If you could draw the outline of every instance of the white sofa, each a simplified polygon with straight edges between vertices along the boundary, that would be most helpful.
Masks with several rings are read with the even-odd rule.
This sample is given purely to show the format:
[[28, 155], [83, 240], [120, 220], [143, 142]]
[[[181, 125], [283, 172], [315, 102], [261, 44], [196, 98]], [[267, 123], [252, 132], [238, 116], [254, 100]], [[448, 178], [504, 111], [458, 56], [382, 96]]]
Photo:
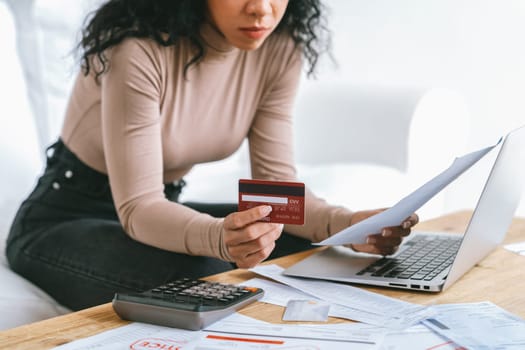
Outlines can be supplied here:
[[[467, 136], [468, 112], [464, 100], [457, 94], [446, 90], [367, 86], [335, 80], [304, 81], [301, 85], [296, 108], [296, 142], [299, 176], [317, 193], [331, 202], [358, 209], [388, 206], [443, 168], [463, 149]], [[2, 125], [0, 143], [0, 291], [0, 329], [5, 329], [68, 312], [35, 286], [9, 270], [4, 255], [4, 244], [10, 223], [19, 204], [32, 188], [38, 175], [43, 169], [43, 148], [58, 136], [64, 108], [75, 71], [73, 59], [68, 54], [73, 47], [83, 16], [101, 0], [0, 0], [0, 50], [3, 54], [0, 66], [0, 100]], [[227, 160], [198, 166], [187, 178], [188, 187], [183, 196], [183, 200], [237, 201], [237, 179], [249, 176], [246, 151], [245, 147]], [[420, 215], [425, 218], [441, 214], [444, 210], [442, 193], [422, 208]], [[208, 181], [212, 173], [214, 181]]]

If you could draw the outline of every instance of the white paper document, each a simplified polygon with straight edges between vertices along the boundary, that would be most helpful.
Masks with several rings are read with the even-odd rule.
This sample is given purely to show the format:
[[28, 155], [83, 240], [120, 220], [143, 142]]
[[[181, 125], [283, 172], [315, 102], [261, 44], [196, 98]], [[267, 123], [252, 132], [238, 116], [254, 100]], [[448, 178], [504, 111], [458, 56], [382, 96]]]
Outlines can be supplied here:
[[431, 316], [434, 312], [432, 308], [406, 302], [367, 291], [353, 286], [318, 280], [313, 280], [290, 277], [282, 274], [284, 269], [277, 265], [260, 265], [250, 270], [256, 273], [285, 284], [317, 298], [332, 303], [329, 314], [331, 316], [341, 317], [379, 326], [400, 329], [406, 328], [419, 322], [425, 318]]
[[350, 348], [360, 350], [375, 350], [379, 347], [386, 332], [361, 324], [335, 324], [318, 327], [308, 326], [274, 325], [238, 314], [234, 314], [210, 326], [209, 330], [191, 331], [140, 323], [134, 323], [60, 346], [54, 349], [61, 350], [83, 350], [102, 349], [106, 350], [129, 349], [137, 350], [148, 349], [181, 350], [271, 350], [275, 349], [314, 350], [345, 350]]
[[[320, 324], [311, 325], [301, 324], [294, 325], [288, 324], [274, 324], [256, 320], [252, 318], [236, 313], [211, 325], [205, 329], [205, 331], [219, 333], [225, 333], [242, 335], [263, 336], [271, 336], [283, 339], [300, 339], [304, 341], [310, 340], [311, 349], [316, 349], [314, 346], [320, 345], [324, 341], [335, 341], [342, 343], [346, 343], [346, 349], [363, 348], [369, 349], [379, 347], [386, 333], [386, 329], [360, 323]], [[317, 347], [322, 350], [325, 347]], [[338, 350], [338, 345], [334, 344]]]
[[[281, 306], [286, 306], [289, 301], [293, 299], [310, 299], [314, 298], [318, 300], [323, 300], [311, 294], [304, 293], [298, 289], [284, 284], [257, 278], [242, 283], [265, 290], [265, 295], [258, 301]], [[387, 324], [391, 327], [399, 328], [403, 326], [390, 322], [388, 315], [371, 312], [367, 310], [354, 308], [337, 304], [331, 304], [328, 314], [329, 316], [362, 322], [372, 325], [381, 326]]]
[[525, 256], [525, 242], [518, 242], [520, 243], [516, 243], [504, 245], [504, 248], [510, 251], [517, 253], [517, 254]]
[[398, 332], [388, 332], [380, 348], [382, 350], [405, 350], [410, 349], [433, 350], [466, 350], [459, 346], [452, 341], [445, 338], [437, 334], [425, 326], [420, 324]]
[[474, 350], [525, 349], [525, 321], [519, 317], [510, 313], [490, 302], [481, 302], [479, 303], [435, 305], [438, 314], [422, 322], [428, 327], [439, 334], [470, 350]]
[[258, 300], [261, 302], [272, 304], [280, 306], [286, 306], [289, 300], [298, 299], [307, 299], [312, 297], [312, 296], [294, 288], [281, 283], [259, 278], [254, 278], [241, 283], [242, 285], [246, 285], [251, 287], [262, 288], [265, 292], [262, 298]]
[[308, 299], [293, 299], [288, 301], [285, 311], [282, 317], [282, 321], [304, 321], [325, 322], [328, 320], [328, 316], [330, 308], [330, 304], [324, 301], [320, 301], [315, 298], [310, 298]]
[[318, 243], [315, 245], [341, 245], [353, 243], [358, 244], [365, 243], [368, 235], [373, 234], [380, 233], [382, 228], [401, 225], [400, 224], [454, 180], [473, 165], [501, 142], [501, 139], [496, 145], [484, 148], [455, 159], [451, 166], [388, 209], [353, 225]]

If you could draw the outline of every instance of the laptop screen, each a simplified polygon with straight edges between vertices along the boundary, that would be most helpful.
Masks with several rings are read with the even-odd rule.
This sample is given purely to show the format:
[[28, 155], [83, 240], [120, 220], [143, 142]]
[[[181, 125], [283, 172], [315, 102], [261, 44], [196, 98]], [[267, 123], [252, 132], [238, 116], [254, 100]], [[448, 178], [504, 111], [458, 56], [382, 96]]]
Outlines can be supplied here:
[[[522, 127], [508, 134], [505, 138], [497, 153], [486, 159], [492, 165], [471, 219], [466, 231], [464, 238], [445, 284], [444, 288], [448, 287], [502, 242], [514, 215], [522, 194], [525, 180], [525, 127]], [[490, 159], [495, 156], [495, 160]]]

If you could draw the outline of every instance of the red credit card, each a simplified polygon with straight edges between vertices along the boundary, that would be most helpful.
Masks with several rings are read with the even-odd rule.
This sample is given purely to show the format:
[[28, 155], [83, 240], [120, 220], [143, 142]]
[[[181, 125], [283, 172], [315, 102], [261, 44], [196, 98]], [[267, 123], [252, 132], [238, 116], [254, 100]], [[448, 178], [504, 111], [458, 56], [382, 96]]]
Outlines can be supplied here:
[[243, 211], [261, 205], [270, 205], [273, 209], [269, 215], [260, 221], [278, 223], [300, 225], [304, 225], [305, 187], [304, 183], [296, 182], [273, 181], [240, 179], [239, 182], [238, 210]]

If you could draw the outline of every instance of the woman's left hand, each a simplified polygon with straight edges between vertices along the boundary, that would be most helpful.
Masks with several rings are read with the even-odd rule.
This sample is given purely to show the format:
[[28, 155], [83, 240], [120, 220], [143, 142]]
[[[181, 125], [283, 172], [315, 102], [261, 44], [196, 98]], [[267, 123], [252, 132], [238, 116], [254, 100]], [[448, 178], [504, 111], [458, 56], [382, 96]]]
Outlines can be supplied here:
[[[406, 219], [398, 226], [390, 227], [386, 227], [382, 229], [381, 233], [376, 234], [372, 234], [368, 236], [366, 244], [351, 244], [350, 247], [356, 251], [384, 255], [390, 255], [396, 252], [404, 237], [409, 235], [413, 226], [417, 224], [419, 220], [418, 215], [414, 213]], [[355, 212], [352, 216], [351, 221], [351, 225], [355, 224], [369, 217], [384, 211], [386, 209], [378, 209], [374, 210], [368, 210]]]

